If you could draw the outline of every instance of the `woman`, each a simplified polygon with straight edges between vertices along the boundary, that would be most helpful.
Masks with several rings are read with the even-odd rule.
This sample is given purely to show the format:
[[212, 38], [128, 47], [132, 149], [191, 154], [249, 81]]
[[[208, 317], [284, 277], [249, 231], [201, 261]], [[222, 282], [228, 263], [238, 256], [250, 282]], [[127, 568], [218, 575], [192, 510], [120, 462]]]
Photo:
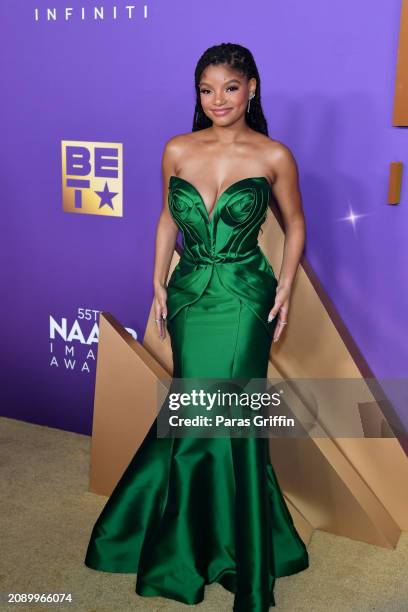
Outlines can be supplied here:
[[[278, 340], [287, 321], [291, 288], [304, 245], [304, 222], [295, 160], [286, 146], [269, 138], [260, 100], [260, 78], [251, 52], [238, 44], [223, 44], [209, 48], [201, 57], [195, 70], [196, 108], [192, 133], [178, 135], [166, 143], [162, 163], [165, 189], [163, 209], [158, 223], [154, 279], [156, 324], [161, 338], [169, 331], [174, 361], [173, 378], [266, 378], [272, 338]], [[157, 437], [156, 419], [93, 527], [85, 561], [87, 567], [108, 572], [137, 572], [136, 593], [145, 596], [162, 596], [191, 605], [203, 601], [205, 584], [217, 582], [235, 594], [233, 610], [263, 612], [275, 604], [273, 590], [276, 577], [292, 574], [308, 568], [308, 553], [293, 524], [270, 461], [267, 438], [200, 437]], [[271, 189], [279, 202], [286, 226], [284, 257], [278, 281], [257, 242], [260, 227], [265, 219]], [[166, 282], [179, 228], [184, 238], [184, 251], [166, 286]]]

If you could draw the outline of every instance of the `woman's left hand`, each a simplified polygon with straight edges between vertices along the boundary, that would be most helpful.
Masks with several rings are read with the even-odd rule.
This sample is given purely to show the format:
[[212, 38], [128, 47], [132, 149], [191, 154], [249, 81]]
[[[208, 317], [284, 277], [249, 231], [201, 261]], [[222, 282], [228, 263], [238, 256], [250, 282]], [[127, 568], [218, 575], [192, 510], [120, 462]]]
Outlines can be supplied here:
[[268, 322], [278, 315], [278, 319], [275, 328], [273, 339], [274, 342], [278, 341], [283, 330], [287, 322], [291, 292], [291, 287], [277, 284], [275, 302], [268, 316]]

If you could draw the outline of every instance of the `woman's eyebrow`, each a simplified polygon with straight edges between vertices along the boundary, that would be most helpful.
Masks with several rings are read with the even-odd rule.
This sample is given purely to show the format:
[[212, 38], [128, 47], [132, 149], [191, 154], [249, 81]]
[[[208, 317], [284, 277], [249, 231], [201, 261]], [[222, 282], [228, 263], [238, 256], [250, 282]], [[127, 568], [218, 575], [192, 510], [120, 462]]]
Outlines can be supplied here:
[[[234, 82], [238, 82], [236, 83], [240, 84], [240, 82], [238, 79], [234, 78], [233, 78], [228, 80], [224, 83], [224, 85], [228, 83]], [[201, 81], [199, 85], [201, 86], [203, 85], [207, 85], [211, 86], [208, 82], [202, 81]]]

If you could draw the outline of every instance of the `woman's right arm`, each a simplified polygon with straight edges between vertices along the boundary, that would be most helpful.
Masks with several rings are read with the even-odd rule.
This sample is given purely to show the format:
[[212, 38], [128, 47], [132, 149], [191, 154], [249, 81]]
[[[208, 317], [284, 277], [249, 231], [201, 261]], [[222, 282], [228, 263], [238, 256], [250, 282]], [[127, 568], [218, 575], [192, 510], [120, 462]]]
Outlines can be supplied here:
[[176, 174], [176, 163], [180, 148], [177, 136], [167, 142], [165, 146], [162, 158], [163, 198], [163, 204], [160, 216], [157, 225], [155, 247], [155, 257], [153, 283], [154, 287], [154, 311], [159, 337], [164, 340], [166, 334], [165, 329], [164, 320], [167, 316], [167, 279], [176, 243], [178, 231], [178, 227], [171, 215], [168, 204], [168, 188], [170, 176]]

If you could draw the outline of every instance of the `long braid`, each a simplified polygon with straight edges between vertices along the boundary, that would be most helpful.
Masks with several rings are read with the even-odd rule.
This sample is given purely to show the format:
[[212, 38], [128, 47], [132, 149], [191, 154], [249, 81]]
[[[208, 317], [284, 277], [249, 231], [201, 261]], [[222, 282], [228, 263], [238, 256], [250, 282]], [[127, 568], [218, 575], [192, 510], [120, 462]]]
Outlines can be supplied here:
[[255, 96], [251, 99], [250, 106], [250, 112], [245, 113], [246, 122], [254, 130], [264, 134], [268, 136], [268, 131], [267, 122], [262, 109], [261, 100], [261, 87], [259, 74], [252, 53], [246, 48], [240, 45], [231, 43], [221, 43], [223, 44], [213, 46], [207, 49], [200, 58], [195, 69], [195, 79], [196, 103], [192, 131], [196, 131], [210, 127], [213, 122], [205, 115], [201, 104], [199, 83], [202, 73], [207, 66], [211, 64], [228, 64], [231, 69], [235, 69], [247, 76], [248, 79], [255, 77], [257, 82]]

